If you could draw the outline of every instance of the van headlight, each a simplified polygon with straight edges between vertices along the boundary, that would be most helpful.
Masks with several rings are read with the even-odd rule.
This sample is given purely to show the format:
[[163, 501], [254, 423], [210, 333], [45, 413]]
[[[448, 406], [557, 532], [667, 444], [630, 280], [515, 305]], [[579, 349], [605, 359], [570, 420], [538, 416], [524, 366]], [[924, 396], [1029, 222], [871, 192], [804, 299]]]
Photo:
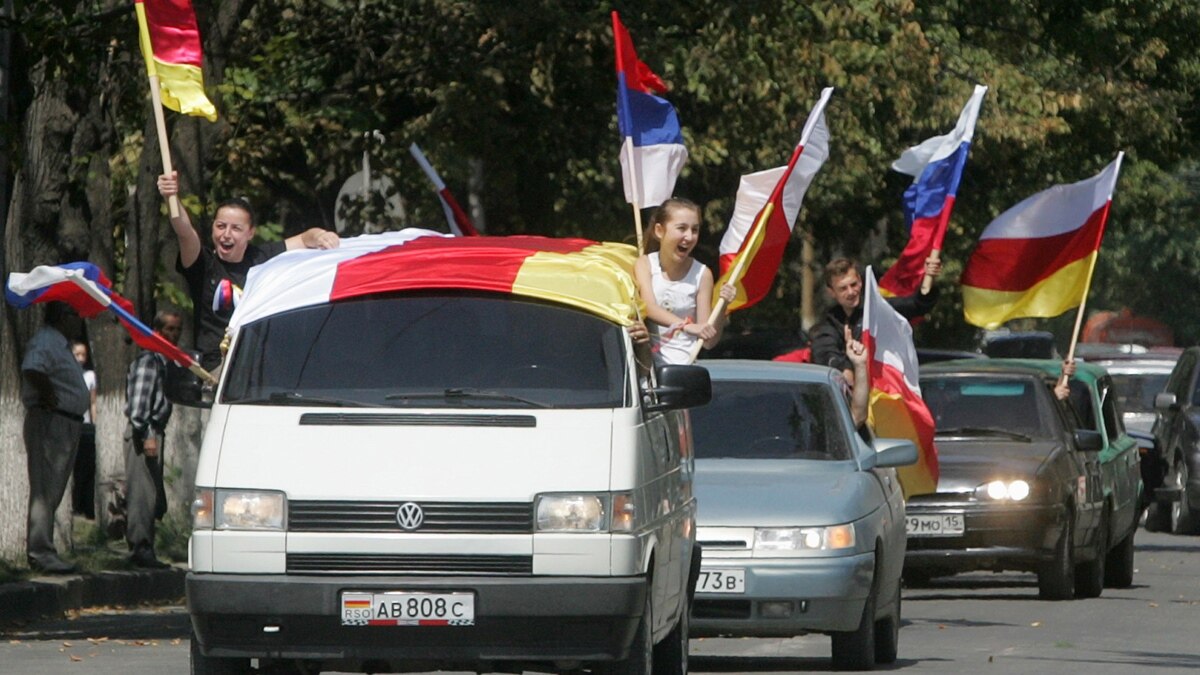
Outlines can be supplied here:
[[755, 530], [754, 551], [810, 551], [852, 549], [856, 543], [855, 531], [852, 523], [834, 526], [809, 528], [760, 528]]
[[202, 488], [197, 490], [197, 497], [192, 506], [193, 529], [240, 530], [284, 530], [286, 497], [283, 492], [271, 491], [237, 490]]
[[576, 494], [545, 494], [537, 496], [535, 506], [535, 532], [566, 532], [583, 533], [628, 532], [633, 531], [637, 512], [632, 495], [628, 493], [580, 493]]

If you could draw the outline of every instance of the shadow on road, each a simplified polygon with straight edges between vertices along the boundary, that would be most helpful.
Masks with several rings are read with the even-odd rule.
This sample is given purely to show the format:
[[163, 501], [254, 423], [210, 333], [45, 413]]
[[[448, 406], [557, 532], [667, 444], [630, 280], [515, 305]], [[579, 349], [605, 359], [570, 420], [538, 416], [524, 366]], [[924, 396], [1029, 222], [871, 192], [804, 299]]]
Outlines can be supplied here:
[[1109, 656], [1092, 658], [1057, 658], [1033, 656], [1006, 656], [997, 661], [1014, 661], [1045, 662], [1045, 666], [1035, 666], [1031, 663], [1030, 672], [1046, 672], [1052, 669], [1049, 663], [1078, 664], [1081, 672], [1086, 669], [1086, 663], [1106, 666], [1121, 665], [1128, 665], [1130, 673], [1149, 666], [1156, 668], [1169, 668], [1193, 670], [1200, 668], [1200, 655], [1190, 654], [1132, 651], [1127, 652], [1113, 651], [1101, 652]]
[[[777, 672], [828, 672], [832, 667], [829, 657], [769, 657], [758, 655], [750, 657], [716, 656], [693, 656], [689, 658], [689, 672], [754, 672], [758, 673]], [[886, 665], [880, 664], [875, 667], [875, 671], [901, 670], [932, 662], [945, 661], [945, 659], [931, 659], [922, 661], [899, 659], [895, 663]]]
[[88, 612], [73, 618], [43, 621], [18, 627], [10, 627], [2, 633], [5, 640], [35, 639], [42, 640], [68, 639], [73, 640], [106, 638], [116, 640], [166, 640], [190, 637], [190, 619], [184, 608], [154, 608], [145, 610]]

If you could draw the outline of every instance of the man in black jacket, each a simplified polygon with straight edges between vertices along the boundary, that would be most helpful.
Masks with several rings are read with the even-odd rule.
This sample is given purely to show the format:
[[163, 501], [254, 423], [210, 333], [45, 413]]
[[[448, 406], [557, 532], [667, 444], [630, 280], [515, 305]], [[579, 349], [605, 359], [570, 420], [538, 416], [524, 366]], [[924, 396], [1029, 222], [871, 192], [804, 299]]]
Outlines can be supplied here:
[[[853, 367], [846, 355], [845, 327], [849, 326], [855, 340], [861, 339], [863, 313], [862, 306], [863, 282], [856, 263], [848, 258], [836, 258], [825, 267], [824, 276], [828, 293], [836, 303], [810, 331], [812, 354], [812, 363], [829, 366], [844, 372], [848, 381], [853, 381]], [[919, 290], [911, 296], [887, 298], [888, 303], [905, 318], [911, 319], [929, 314], [940, 295], [935, 284], [927, 294]], [[926, 274], [936, 278], [941, 272], [941, 262], [931, 256], [925, 263]]]

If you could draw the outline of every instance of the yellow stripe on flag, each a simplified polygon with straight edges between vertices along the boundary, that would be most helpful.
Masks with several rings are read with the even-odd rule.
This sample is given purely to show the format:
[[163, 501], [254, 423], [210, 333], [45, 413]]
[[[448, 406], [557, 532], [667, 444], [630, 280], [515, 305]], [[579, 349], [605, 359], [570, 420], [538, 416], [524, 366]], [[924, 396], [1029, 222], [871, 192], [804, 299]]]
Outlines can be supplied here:
[[607, 242], [593, 245], [573, 253], [539, 252], [526, 259], [513, 282], [512, 293], [553, 301], [575, 307], [625, 326], [629, 325], [642, 311], [640, 300], [633, 278], [633, 267], [637, 257], [637, 250], [631, 245]]
[[901, 396], [874, 389], [870, 392], [868, 422], [878, 437], [885, 438], [899, 438], [911, 440], [918, 449], [918, 462], [913, 465], [898, 467], [897, 475], [906, 498], [915, 495], [936, 493], [937, 483], [930, 468], [929, 457], [932, 448], [922, 447], [918, 430], [904, 401]]
[[1089, 255], [1065, 266], [1029, 289], [1022, 291], [1001, 291], [985, 289], [963, 285], [962, 289], [965, 320], [973, 325], [988, 329], [995, 329], [1011, 319], [1027, 317], [1054, 317], [1080, 305], [1086, 291], [1089, 272], [1099, 253], [1094, 252]]
[[[735, 299], [729, 303], [727, 311], [731, 312], [740, 308], [746, 304], [747, 294], [743, 285], [742, 281], [753, 262], [765, 239], [766, 228], [775, 206], [774, 202], [768, 199], [750, 232], [741, 250], [725, 274], [720, 277], [714, 288], [718, 289], [724, 284], [734, 284], [736, 291]], [[730, 277], [736, 273], [736, 278]]]
[[167, 63], [154, 59], [159, 81], [162, 103], [168, 108], [187, 115], [202, 116], [211, 121], [215, 122], [217, 118], [217, 111], [205, 94], [201, 69], [190, 65]]

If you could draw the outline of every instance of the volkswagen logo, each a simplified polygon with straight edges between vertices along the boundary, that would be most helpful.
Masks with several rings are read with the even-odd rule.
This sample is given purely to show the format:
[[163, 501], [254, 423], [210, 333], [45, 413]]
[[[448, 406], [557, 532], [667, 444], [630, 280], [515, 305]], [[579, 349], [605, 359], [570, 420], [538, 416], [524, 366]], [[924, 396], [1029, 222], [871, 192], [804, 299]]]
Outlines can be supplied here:
[[399, 507], [396, 514], [396, 521], [401, 528], [407, 531], [412, 531], [417, 529], [422, 525], [424, 518], [424, 512], [418, 504], [411, 502], [406, 502]]

